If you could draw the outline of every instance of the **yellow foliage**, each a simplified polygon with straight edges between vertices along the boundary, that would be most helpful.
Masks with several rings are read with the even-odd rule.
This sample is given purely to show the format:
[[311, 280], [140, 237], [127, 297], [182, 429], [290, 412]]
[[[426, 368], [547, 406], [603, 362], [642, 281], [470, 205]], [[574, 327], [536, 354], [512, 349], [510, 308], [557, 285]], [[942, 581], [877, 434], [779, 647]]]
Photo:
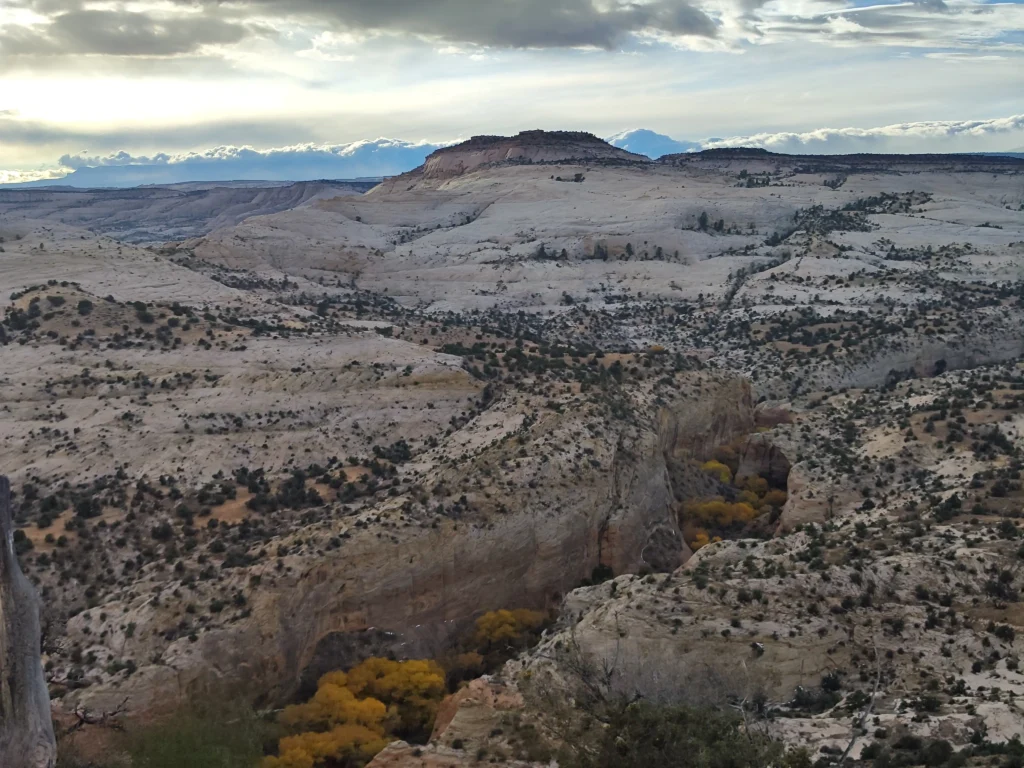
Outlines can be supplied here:
[[735, 447], [731, 445], [723, 445], [715, 448], [712, 453], [712, 459], [713, 459], [727, 466], [734, 474], [737, 470], [739, 462], [737, 451]]
[[742, 488], [755, 494], [759, 497], [764, 496], [768, 491], [769, 487], [766, 479], [756, 475], [751, 475], [738, 479], [737, 485]]
[[538, 629], [544, 624], [545, 615], [541, 612], [524, 609], [509, 610], [501, 609], [489, 612], [477, 619], [476, 626], [475, 641], [480, 647], [485, 648], [500, 643], [519, 640], [527, 633]]
[[743, 490], [738, 497], [738, 501], [748, 504], [753, 507], [759, 508], [763, 502], [755, 492], [748, 490]]
[[738, 523], [748, 522], [757, 516], [757, 512], [754, 507], [747, 503], [741, 502], [729, 503], [719, 497], [707, 501], [687, 503], [684, 507], [684, 518], [689, 522], [701, 523], [718, 527], [723, 527]]
[[723, 483], [730, 483], [732, 479], [732, 472], [728, 466], [716, 460], [712, 459], [701, 465], [701, 469], [706, 473], [711, 475]]
[[383, 724], [388, 710], [383, 702], [375, 698], [359, 699], [350, 687], [346, 686], [345, 673], [329, 673], [320, 679], [317, 692], [307, 703], [285, 707], [279, 718], [282, 723], [290, 727], [301, 728], [327, 728], [342, 724], [351, 723], [383, 730]]
[[703, 529], [698, 529], [690, 545], [692, 550], [696, 551], [710, 543], [710, 538], [708, 532]]
[[429, 660], [396, 661], [380, 658], [370, 658], [348, 672], [330, 672], [319, 679], [317, 693], [307, 702], [285, 708], [278, 719], [283, 725], [302, 732], [282, 738], [279, 743], [279, 756], [266, 758], [260, 768], [313, 768], [327, 764], [342, 766], [363, 766], [390, 741], [389, 734], [424, 736], [429, 734], [438, 705], [445, 692], [445, 674], [439, 665]]
[[400, 662], [382, 658], [371, 658], [351, 670], [347, 676], [347, 685], [352, 692], [360, 696], [369, 696], [386, 704], [389, 710], [399, 718], [399, 730], [404, 733], [428, 732], [439, 703], [445, 692], [445, 672], [437, 663], [431, 660], [412, 660]]
[[764, 497], [764, 504], [781, 509], [786, 503], [788, 499], [787, 492], [776, 489], [774, 490], [770, 490]]
[[282, 738], [279, 743], [279, 757], [264, 758], [262, 768], [312, 768], [327, 762], [351, 765], [363, 765], [384, 748], [388, 742], [382, 731], [355, 724], [343, 724], [324, 732], [308, 732]]

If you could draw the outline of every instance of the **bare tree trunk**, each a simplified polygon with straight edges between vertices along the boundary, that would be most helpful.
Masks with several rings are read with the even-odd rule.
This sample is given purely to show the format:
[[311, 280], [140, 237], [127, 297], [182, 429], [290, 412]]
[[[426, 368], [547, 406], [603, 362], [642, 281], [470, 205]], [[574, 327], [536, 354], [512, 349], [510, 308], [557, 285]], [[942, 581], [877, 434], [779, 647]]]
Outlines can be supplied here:
[[40, 630], [38, 600], [35, 589], [21, 571], [13, 546], [14, 528], [9, 480], [0, 475], [0, 764], [6, 768], [54, 768], [56, 761], [56, 747], [48, 693], [40, 659]]

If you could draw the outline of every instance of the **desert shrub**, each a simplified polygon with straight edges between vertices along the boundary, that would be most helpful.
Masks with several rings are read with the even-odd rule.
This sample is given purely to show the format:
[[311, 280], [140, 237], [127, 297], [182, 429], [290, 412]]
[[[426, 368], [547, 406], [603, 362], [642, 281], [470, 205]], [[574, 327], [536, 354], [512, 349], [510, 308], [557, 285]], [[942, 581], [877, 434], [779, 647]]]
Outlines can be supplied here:
[[759, 768], [777, 763], [782, 754], [782, 746], [757, 732], [745, 732], [740, 718], [708, 708], [674, 707], [660, 707], [641, 702], [624, 708], [616, 714], [603, 731], [596, 750], [592, 754], [580, 753], [567, 763], [575, 768], [675, 768], [681, 764], [681, 756], [685, 756], [685, 764], [694, 768]]

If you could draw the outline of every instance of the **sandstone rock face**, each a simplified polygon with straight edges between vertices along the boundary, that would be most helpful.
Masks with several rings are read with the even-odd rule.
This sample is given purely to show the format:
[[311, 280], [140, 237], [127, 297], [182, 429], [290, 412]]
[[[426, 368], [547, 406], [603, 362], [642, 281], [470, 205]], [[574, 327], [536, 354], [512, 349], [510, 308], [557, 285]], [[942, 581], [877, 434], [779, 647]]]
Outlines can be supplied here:
[[773, 487], [785, 488], [791, 469], [790, 461], [782, 449], [774, 441], [769, 433], [758, 433], [752, 435], [744, 442], [739, 451], [739, 464], [735, 477], [761, 476], [768, 480]]
[[[985, 327], [975, 329], [969, 336], [953, 337], [935, 340], [917, 337], [904, 340], [889, 349], [843, 361], [830, 368], [816, 371], [799, 380], [799, 385], [806, 391], [877, 387], [905, 379], [935, 376], [947, 370], [960, 370], [1014, 359], [1024, 355], [1024, 337], [1019, 332], [1019, 319], [997, 312], [990, 315]], [[762, 388], [767, 397], [785, 397], [793, 383], [774, 380], [766, 383]]]
[[[393, 742], [368, 765], [372, 768], [392, 768], [418, 766], [422, 768], [451, 768], [480, 764], [476, 754], [482, 749], [487, 754], [495, 753], [507, 755], [510, 750], [505, 732], [508, 715], [519, 713], [524, 709], [524, 699], [515, 687], [486, 676], [470, 682], [459, 691], [442, 702], [429, 744], [423, 747], [414, 747], [404, 742]], [[530, 768], [549, 764], [512, 759], [503, 759], [500, 764], [514, 768]], [[462, 748], [453, 748], [451, 744], [458, 744]]]
[[791, 468], [788, 478], [788, 497], [780, 516], [777, 529], [778, 533], [790, 532], [805, 523], [822, 523], [830, 517], [835, 501], [829, 489], [816, 483], [804, 462], [800, 462]]
[[53, 768], [56, 762], [56, 748], [50, 710], [49, 698], [40, 660], [40, 629], [36, 591], [20, 570], [13, 544], [14, 531], [9, 481], [0, 475], [0, 757], [4, 765], [20, 768]]
[[[216, 679], [220, 685], [252, 687], [275, 701], [293, 695], [306, 668], [322, 652], [324, 638], [346, 633], [386, 633], [378, 639], [398, 654], [432, 656], [453, 632], [494, 607], [553, 607], [601, 564], [618, 574], [644, 568], [674, 569], [691, 554], [680, 538], [667, 462], [752, 422], [749, 386], [722, 379], [702, 379], [698, 389], [648, 416], [621, 423], [592, 445], [592, 462], [574, 468], [558, 455], [542, 464], [542, 475], [501, 500], [506, 512], [388, 536], [355, 527], [341, 549], [310, 556], [289, 556], [287, 575], [279, 575], [271, 563], [253, 567], [238, 577], [263, 579], [260, 590], [253, 593], [250, 616], [227, 627], [208, 630], [194, 641], [184, 637], [163, 648], [152, 631], [126, 641], [136, 658], [147, 658], [161, 648], [162, 664], [147, 665], [117, 687], [95, 686], [68, 696], [98, 709], [130, 694], [134, 708], [144, 711], [168, 703], [157, 691], [196, 692]], [[147, 600], [106, 607], [140, 626], [160, 626], [162, 610]], [[543, 427], [545, 434], [569, 434], [579, 430], [579, 418], [570, 413]], [[447, 476], [481, 470], [481, 465], [500, 461], [500, 449], [496, 448], [473, 459], [476, 469], [448, 469]]]
[[706, 459], [713, 449], [753, 430], [755, 423], [753, 391], [748, 381], [740, 379], [719, 379], [710, 384], [707, 390], [701, 393], [700, 403], [681, 411], [675, 410], [662, 412], [661, 431], [664, 447], [669, 455], [677, 459]]

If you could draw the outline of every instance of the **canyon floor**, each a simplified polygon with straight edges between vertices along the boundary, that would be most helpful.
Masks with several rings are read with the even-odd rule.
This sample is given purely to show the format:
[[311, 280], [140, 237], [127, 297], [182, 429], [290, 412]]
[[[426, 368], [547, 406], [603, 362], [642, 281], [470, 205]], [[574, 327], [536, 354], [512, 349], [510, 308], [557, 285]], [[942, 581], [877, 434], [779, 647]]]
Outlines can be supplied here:
[[751, 150], [715, 150], [648, 161], [583, 134], [530, 133], [507, 139], [484, 137], [434, 153], [423, 167], [370, 188], [334, 183], [230, 189], [0, 193], [0, 292], [8, 303], [0, 330], [0, 467], [15, 487], [16, 548], [43, 601], [45, 669], [55, 711], [155, 719], [215, 685], [269, 709], [291, 702], [321, 673], [376, 656], [439, 658], [488, 610], [530, 608], [552, 617], [540, 643], [448, 699], [428, 745], [391, 744], [373, 765], [542, 765], [580, 737], [584, 694], [723, 707], [824, 764], [891, 755], [940, 740], [955, 750], [1007, 741], [1022, 731], [1024, 579], [1024, 160], [965, 156], [786, 156]]

